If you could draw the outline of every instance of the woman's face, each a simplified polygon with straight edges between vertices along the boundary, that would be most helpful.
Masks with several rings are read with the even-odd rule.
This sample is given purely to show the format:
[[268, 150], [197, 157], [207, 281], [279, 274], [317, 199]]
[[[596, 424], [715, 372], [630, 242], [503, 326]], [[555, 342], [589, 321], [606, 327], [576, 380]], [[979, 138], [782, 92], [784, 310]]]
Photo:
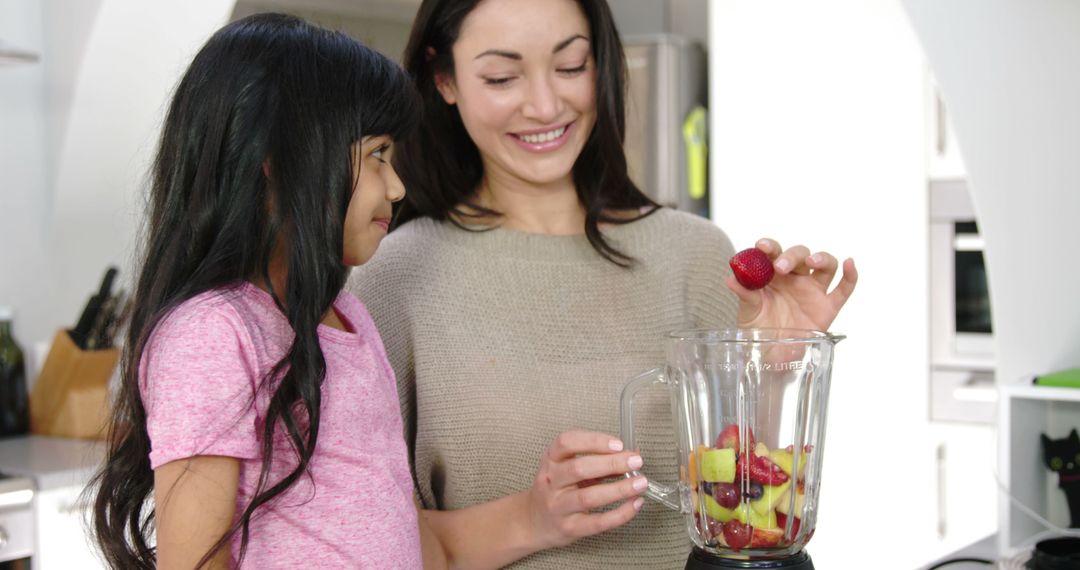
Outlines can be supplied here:
[[436, 77], [440, 92], [447, 102], [457, 106], [464, 125], [479, 150], [488, 177], [507, 177], [535, 185], [545, 185], [570, 180], [572, 168], [596, 122], [595, 71], [588, 21], [575, 0], [483, 0], [464, 18], [457, 42], [453, 45], [454, 77]]
[[346, 214], [344, 226], [343, 263], [349, 266], [358, 266], [369, 260], [374, 254], [382, 239], [387, 233], [392, 213], [392, 204], [405, 196], [404, 187], [390, 163], [393, 141], [387, 136], [366, 137], [352, 146], [353, 178], [353, 192]]

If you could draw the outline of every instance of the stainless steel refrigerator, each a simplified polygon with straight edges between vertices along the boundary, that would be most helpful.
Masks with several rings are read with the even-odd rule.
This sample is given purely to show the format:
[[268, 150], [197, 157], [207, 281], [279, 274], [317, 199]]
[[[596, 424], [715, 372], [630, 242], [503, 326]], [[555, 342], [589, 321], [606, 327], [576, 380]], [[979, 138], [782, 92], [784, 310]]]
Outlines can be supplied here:
[[708, 217], [707, 136], [706, 132], [707, 70], [704, 50], [699, 44], [681, 36], [669, 34], [626, 37], [624, 41], [628, 70], [627, 124], [625, 146], [631, 178], [643, 191], [660, 204]]

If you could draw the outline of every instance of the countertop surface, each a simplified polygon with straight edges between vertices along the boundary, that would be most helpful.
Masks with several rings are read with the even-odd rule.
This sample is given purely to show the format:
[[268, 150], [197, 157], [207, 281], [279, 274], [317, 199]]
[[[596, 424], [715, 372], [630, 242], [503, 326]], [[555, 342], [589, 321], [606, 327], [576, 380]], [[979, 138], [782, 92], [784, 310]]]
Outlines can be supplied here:
[[[920, 570], [925, 570], [941, 568], [943, 570], [986, 570], [992, 568], [1004, 570], [1021, 570], [1025, 568], [1024, 564], [1029, 556], [1027, 552], [1020, 553], [1008, 559], [999, 559], [997, 552], [997, 534], [992, 534], [930, 564], [921, 567]], [[996, 565], [974, 562], [962, 562], [957, 560], [973, 558], [993, 561]]]
[[72, 439], [30, 435], [0, 439], [0, 474], [11, 476], [20, 476], [32, 478], [38, 490], [48, 490], [75, 485], [84, 486], [104, 457], [105, 447], [102, 441]]

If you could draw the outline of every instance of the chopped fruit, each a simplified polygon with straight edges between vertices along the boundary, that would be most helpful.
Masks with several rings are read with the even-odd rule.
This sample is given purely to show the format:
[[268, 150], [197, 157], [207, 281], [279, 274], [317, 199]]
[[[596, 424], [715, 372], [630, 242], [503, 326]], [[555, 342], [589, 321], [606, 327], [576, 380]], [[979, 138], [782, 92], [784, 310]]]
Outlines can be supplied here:
[[750, 504], [752, 509], [762, 515], [766, 515], [771, 511], [777, 508], [780, 501], [785, 497], [789, 496], [787, 492], [791, 485], [790, 480], [778, 486], [764, 486], [760, 498], [753, 500]]
[[773, 263], [766, 253], [756, 248], [750, 248], [737, 253], [730, 259], [729, 264], [737, 281], [746, 289], [755, 290], [765, 287], [773, 279], [775, 271]]
[[[797, 537], [800, 527], [801, 521], [799, 517], [791, 517], [792, 523], [792, 527], [790, 532], [785, 534], [789, 539], [793, 540]], [[779, 528], [786, 529], [788, 520], [788, 515], [777, 511], [777, 523]]]
[[701, 479], [708, 482], [729, 483], [734, 482], [736, 470], [736, 454], [734, 449], [714, 449], [705, 451], [701, 455]]
[[688, 482], [697, 482], [698, 480], [697, 466], [698, 462], [698, 456], [711, 448], [700, 444], [695, 451], [690, 453], [688, 459]]
[[712, 518], [721, 522], [726, 522], [737, 517], [740, 513], [736, 514], [733, 510], [723, 507], [710, 495], [702, 495], [704, 502], [705, 513], [707, 517]]
[[765, 529], [755, 527], [752, 530], [751, 538], [749, 544], [749, 548], [768, 548], [777, 546], [785, 536], [783, 530], [779, 528]]
[[[739, 426], [736, 424], [730, 424], [723, 429], [717, 437], [714, 448], [740, 449], [740, 441]], [[747, 425], [746, 429], [747, 437], [747, 448], [754, 449], [755, 443], [753, 432], [751, 428]]]
[[743, 454], [739, 455], [740, 468], [745, 468], [744, 466], [748, 463], [749, 478], [752, 481], [768, 485], [777, 485], [786, 482], [789, 478], [787, 474], [767, 457], [755, 455], [751, 455], [748, 462]]
[[733, 520], [724, 523], [722, 534], [728, 546], [735, 550], [739, 550], [750, 544], [752, 531], [751, 527], [743, 523]]
[[790, 489], [780, 497], [780, 498], [775, 506], [776, 512], [783, 514], [800, 514], [804, 512], [805, 502], [805, 493], [797, 491], [795, 497], [795, 503], [793, 506], [793, 512], [791, 509], [792, 507], [790, 498], [791, 496]]
[[[739, 551], [747, 548], [768, 550], [793, 546], [801, 530], [801, 517], [807, 508], [803, 473], [811, 446], [804, 446], [797, 465], [791, 446], [771, 450], [762, 442], [756, 442], [749, 426], [743, 426], [741, 434], [738, 424], [725, 426], [717, 438], [715, 448], [700, 446], [689, 454], [688, 462], [681, 474], [689, 476], [689, 494], [698, 535], [707, 546], [733, 551], [729, 556], [744, 557]], [[803, 545], [812, 536], [814, 529], [809, 526], [797, 544]]]
[[[768, 454], [772, 462], [781, 468], [788, 476], [793, 476], [793, 468], [794, 462], [793, 453], [785, 450], [774, 450]], [[807, 453], [800, 454], [798, 473], [798, 478], [801, 479], [803, 478], [805, 466], [807, 458]]]
[[[777, 528], [778, 525], [775, 511], [770, 511], [765, 515], [761, 515], [751, 508], [744, 511], [747, 516], [747, 522], [752, 526], [759, 529], [772, 529]], [[734, 512], [738, 513], [740, 509], [736, 509]]]
[[741, 499], [738, 485], [731, 483], [716, 483], [711, 486], [711, 495], [720, 506], [731, 509], [738, 505]]

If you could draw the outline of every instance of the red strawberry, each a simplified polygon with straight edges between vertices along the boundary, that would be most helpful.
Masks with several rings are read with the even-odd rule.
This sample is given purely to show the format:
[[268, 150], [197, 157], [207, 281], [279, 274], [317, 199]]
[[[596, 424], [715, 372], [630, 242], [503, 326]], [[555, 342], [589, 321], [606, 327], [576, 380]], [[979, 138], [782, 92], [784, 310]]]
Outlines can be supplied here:
[[[718, 435], [714, 447], [717, 448], [724, 448], [739, 449], [740, 445], [739, 428], [738, 424], [729, 424]], [[755, 441], [753, 432], [751, 427], [747, 426], [747, 448], [752, 450], [755, 445]]]
[[766, 286], [772, 279], [774, 275], [773, 263], [764, 252], [756, 248], [749, 248], [737, 253], [730, 259], [729, 264], [733, 271], [736, 279], [743, 287], [752, 290], [760, 289]]
[[[794, 539], [798, 534], [801, 522], [800, 518], [796, 517], [792, 517], [793, 523], [791, 533], [787, 536], [791, 539]], [[785, 528], [789, 517], [783, 513], [776, 511], [777, 522], [778, 528], [783, 529]]]
[[725, 541], [730, 548], [737, 551], [745, 547], [750, 543], [752, 534], [752, 527], [733, 519], [723, 524], [722, 533]]

